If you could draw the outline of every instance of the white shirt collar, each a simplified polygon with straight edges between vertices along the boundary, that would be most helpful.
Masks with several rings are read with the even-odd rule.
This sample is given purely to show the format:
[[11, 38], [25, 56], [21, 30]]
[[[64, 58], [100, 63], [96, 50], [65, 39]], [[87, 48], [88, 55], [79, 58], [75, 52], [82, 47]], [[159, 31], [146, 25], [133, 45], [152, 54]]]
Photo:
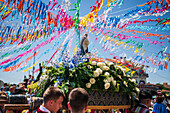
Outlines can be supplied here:
[[48, 109], [41, 105], [39, 109], [44, 112], [51, 113]]
[[141, 103], [140, 104], [148, 108], [145, 104]]

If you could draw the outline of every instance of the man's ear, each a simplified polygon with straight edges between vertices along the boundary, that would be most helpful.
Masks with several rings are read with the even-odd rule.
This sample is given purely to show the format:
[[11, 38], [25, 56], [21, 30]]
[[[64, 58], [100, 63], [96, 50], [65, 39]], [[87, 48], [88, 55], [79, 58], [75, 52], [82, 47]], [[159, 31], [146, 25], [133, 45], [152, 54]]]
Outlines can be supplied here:
[[70, 103], [68, 102], [67, 104], [69, 109], [71, 109]]
[[149, 99], [147, 99], [147, 104], [150, 104], [151, 102], [151, 100]]
[[50, 106], [53, 105], [54, 101], [52, 100], [48, 101], [48, 102]]

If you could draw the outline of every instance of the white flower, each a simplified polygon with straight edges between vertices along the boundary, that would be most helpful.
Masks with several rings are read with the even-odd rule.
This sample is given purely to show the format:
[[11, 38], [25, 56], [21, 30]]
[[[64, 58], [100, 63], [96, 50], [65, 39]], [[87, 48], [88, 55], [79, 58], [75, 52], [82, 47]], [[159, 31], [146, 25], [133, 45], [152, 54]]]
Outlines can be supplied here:
[[106, 79], [104, 79], [103, 82], [108, 83], [108, 80]]
[[120, 66], [116, 65], [115, 68], [117, 69], [121, 69], [121, 70], [126, 72], [125, 68], [123, 68]]
[[133, 79], [129, 78], [129, 81], [132, 82], [132, 80]]
[[116, 80], [113, 80], [112, 82], [115, 87], [116, 85]]
[[94, 71], [93, 73], [93, 77], [98, 77], [100, 75], [98, 71]]
[[126, 76], [125, 71], [123, 71], [123, 75]]
[[119, 68], [124, 72], [126, 72], [125, 68], [121, 68], [123, 67]]
[[137, 80], [133, 79], [130, 81], [136, 83], [136, 81]]
[[47, 80], [48, 79], [48, 75], [43, 75], [40, 77], [40, 81]]
[[83, 59], [84, 62], [88, 60], [87, 59]]
[[110, 77], [111, 81], [113, 81], [115, 79], [112, 77]]
[[115, 65], [116, 70], [117, 69], [121, 68], [121, 66]]
[[98, 68], [95, 70], [99, 72], [99, 74], [102, 74], [103, 71], [99, 68]]
[[123, 83], [127, 88], [128, 86], [126, 81], [125, 81]]
[[111, 78], [109, 76], [107, 79], [108, 82], [111, 82]]
[[113, 62], [108, 62], [107, 65], [109, 66], [113, 65]]
[[110, 69], [109, 68], [108, 66], [104, 66], [100, 68], [104, 71], [105, 69], [106, 71]]
[[100, 66], [105, 66], [105, 63], [99, 62], [98, 61], [97, 66], [102, 67]]
[[105, 72], [104, 75], [108, 77], [110, 74], [109, 72]]
[[89, 88], [91, 88], [91, 83], [86, 83], [86, 87]]
[[104, 89], [108, 89], [110, 87], [110, 83], [105, 83], [104, 87], [106, 88]]
[[122, 75], [118, 75], [119, 78], [122, 79], [121, 76]]
[[135, 89], [139, 95], [140, 92], [140, 89], [136, 87]]
[[98, 63], [96, 61], [91, 61], [93, 62], [90, 64], [95, 65]]
[[127, 75], [127, 77], [130, 77], [130, 75]]
[[90, 81], [91, 84], [95, 84], [96, 80], [93, 78], [91, 78]]

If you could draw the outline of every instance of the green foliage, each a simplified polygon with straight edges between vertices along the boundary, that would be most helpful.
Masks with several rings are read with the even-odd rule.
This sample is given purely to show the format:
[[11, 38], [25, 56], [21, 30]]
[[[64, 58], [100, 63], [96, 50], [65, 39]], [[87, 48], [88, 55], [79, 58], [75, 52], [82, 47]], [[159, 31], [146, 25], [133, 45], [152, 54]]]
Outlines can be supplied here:
[[46, 68], [46, 72], [43, 73], [42, 77], [46, 75], [46, 77], [41, 80], [40, 79], [40, 84], [38, 88], [37, 87], [37, 91], [36, 95], [41, 96], [44, 92], [49, 86], [53, 86], [57, 81], [57, 79], [63, 80], [62, 81], [61, 85], [58, 85], [59, 88], [62, 89], [63, 92], [66, 93], [68, 92], [68, 88], [71, 87], [71, 88], [80, 87], [84, 88], [89, 92], [95, 89], [102, 91], [103, 90], [109, 90], [113, 92], [128, 93], [126, 94], [133, 95], [131, 94], [139, 92], [137, 91], [136, 90], [136, 85], [137, 85], [134, 81], [133, 82], [131, 77], [126, 75], [125, 74], [122, 69], [117, 66], [116, 66], [113, 64], [102, 63], [98, 63], [94, 64], [89, 62], [85, 62], [80, 64], [75, 68], [70, 68], [66, 66], [62, 66], [57, 69], [51, 66], [49, 67], [44, 67]]

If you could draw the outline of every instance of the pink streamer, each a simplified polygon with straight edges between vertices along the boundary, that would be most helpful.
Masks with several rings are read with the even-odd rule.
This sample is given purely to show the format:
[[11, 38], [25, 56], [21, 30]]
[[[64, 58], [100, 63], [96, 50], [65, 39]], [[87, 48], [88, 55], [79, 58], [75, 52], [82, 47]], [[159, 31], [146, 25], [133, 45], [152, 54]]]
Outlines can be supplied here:
[[55, 8], [53, 7], [59, 3], [58, 2], [54, 3], [52, 7], [50, 7], [52, 8], [48, 10], [53, 10], [51, 9]]
[[2, 65], [9, 62], [10, 61], [11, 62], [17, 59], [26, 55], [32, 51], [32, 49], [34, 53], [38, 48], [39, 48], [43, 46], [44, 46], [49, 43], [56, 38], [53, 37], [55, 36], [52, 37], [48, 40], [44, 42], [43, 42], [39, 45], [27, 51], [26, 52], [21, 54], [14, 58], [9, 59], [0, 63], [0, 65]]

